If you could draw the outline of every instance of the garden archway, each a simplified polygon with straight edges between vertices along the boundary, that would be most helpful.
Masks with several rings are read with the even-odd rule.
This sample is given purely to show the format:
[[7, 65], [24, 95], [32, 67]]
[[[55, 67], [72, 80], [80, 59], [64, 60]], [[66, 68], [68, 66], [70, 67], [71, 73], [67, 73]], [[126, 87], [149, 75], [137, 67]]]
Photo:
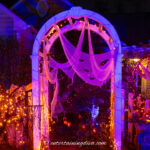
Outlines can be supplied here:
[[[111, 132], [113, 137], [115, 141], [116, 146], [121, 150], [121, 92], [122, 70], [122, 61], [121, 46], [119, 38], [116, 31], [109, 21], [102, 16], [92, 11], [86, 10], [79, 7], [74, 7], [69, 10], [62, 12], [56, 15], [50, 19], [44, 24], [40, 30], [37, 35], [33, 46], [32, 59], [32, 85], [33, 107], [35, 106], [34, 112], [33, 131], [33, 145], [34, 149], [39, 150], [40, 148], [42, 135], [45, 135], [46, 142], [49, 142], [49, 119], [48, 106], [49, 102], [48, 97], [48, 82], [55, 83], [57, 88], [57, 69], [59, 68], [63, 70], [68, 76], [72, 77], [74, 71], [81, 78], [89, 84], [100, 86], [107, 81], [108, 78], [111, 78]], [[62, 65], [58, 63], [53, 60], [49, 63], [49, 51], [54, 41], [54, 40], [59, 37], [63, 47], [66, 56], [68, 61]], [[108, 46], [110, 50], [106, 55], [98, 55], [94, 56], [92, 44], [90, 31], [96, 32], [100, 36], [104, 39]], [[70, 44], [65, 37], [64, 33], [71, 29], [80, 30], [81, 32], [78, 43], [76, 47]], [[89, 53], [88, 55], [84, 54], [81, 50], [85, 28], [88, 32]], [[96, 66], [98, 61], [102, 62], [107, 59], [108, 61], [101, 68]], [[84, 62], [89, 62], [83, 65], [79, 62], [80, 56], [84, 58]], [[88, 67], [88, 73], [81, 71], [84, 65]], [[58, 90], [55, 90], [53, 102], [55, 102], [57, 94]], [[51, 72], [49, 66], [53, 66], [53, 70]], [[72, 69], [66, 71], [66, 68], [70, 68], [70, 65]], [[60, 24], [65, 20], [67, 23]], [[79, 67], [76, 65], [75, 64], [79, 64]], [[74, 57], [77, 58], [75, 61]], [[77, 63], [75, 63], [77, 59]]]

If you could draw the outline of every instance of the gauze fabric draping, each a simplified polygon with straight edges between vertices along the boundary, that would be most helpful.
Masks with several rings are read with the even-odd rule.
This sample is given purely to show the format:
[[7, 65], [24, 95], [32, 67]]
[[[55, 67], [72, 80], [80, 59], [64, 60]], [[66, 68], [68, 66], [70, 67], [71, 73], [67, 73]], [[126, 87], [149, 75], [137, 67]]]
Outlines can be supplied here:
[[57, 118], [56, 114], [57, 112], [55, 114], [55, 110], [57, 103], [58, 99], [58, 95], [59, 85], [57, 78], [56, 80], [55, 87], [54, 94], [51, 104], [51, 117], [53, 118]]
[[[100, 85], [96, 82], [90, 81], [89, 77], [91, 77], [89, 76], [93, 77], [91, 74], [90, 76], [91, 72], [87, 72], [89, 73], [83, 71], [82, 68], [81, 69], [79, 65], [80, 65], [79, 59], [82, 58], [81, 51], [82, 47], [81, 46], [82, 45], [83, 41], [84, 33], [83, 35], [84, 31], [83, 33], [84, 30], [82, 30], [80, 37], [80, 41], [81, 39], [83, 40], [78, 43], [78, 45], [81, 45], [76, 48], [70, 43], [62, 33], [60, 33], [60, 38], [64, 51], [70, 65], [73, 69], [76, 74], [82, 79], [86, 82], [93, 85], [93, 84], [96, 85]], [[74, 49], [74, 51], [78, 51], [80, 54], [80, 55], [77, 53], [76, 52], [73, 58], [69, 51], [71, 50], [69, 49]], [[88, 67], [86, 63], [88, 63], [88, 61], [84, 60], [85, 67]], [[77, 49], [77, 48], [81, 48], [79, 49]]]
[[72, 68], [69, 64], [68, 62], [64, 63], [60, 63], [56, 62], [53, 58], [50, 58], [49, 65], [49, 67], [57, 69], [61, 69], [69, 78], [73, 80], [74, 75], [75, 73]]
[[58, 95], [59, 85], [57, 74], [58, 76], [58, 69], [54, 68], [50, 73], [48, 66], [48, 61], [46, 55], [46, 45], [44, 45], [44, 64], [46, 76], [48, 80], [51, 84], [55, 84], [54, 96], [53, 97], [51, 104], [51, 116], [52, 118], [50, 119], [55, 118], [57, 117], [55, 113], [55, 110], [58, 98], [57, 99]]
[[[82, 46], [84, 34], [85, 26], [83, 26], [82, 29], [78, 44], [76, 49], [73, 45], [72, 45], [62, 33], [63, 32], [59, 32], [60, 35], [59, 35], [64, 51], [69, 63], [72, 67], [73, 69], [80, 77], [82, 79], [86, 82], [92, 85], [100, 86], [104, 83], [106, 82], [106, 81], [109, 77], [111, 70], [112, 64], [110, 59], [111, 58], [107, 56], [109, 55], [102, 54], [102, 56], [101, 58], [104, 58], [101, 60], [104, 60], [108, 59], [108, 62], [101, 67], [102, 66], [99, 66], [99, 70], [96, 68], [93, 67], [93, 62], [96, 62], [96, 58], [88, 59], [91, 58], [91, 54], [87, 54], [88, 55], [89, 55], [88, 57], [84, 57], [84, 59], [83, 60], [83, 55], [86, 55], [85, 53], [80, 50], [82, 50]], [[74, 58], [70, 53], [70, 49], [74, 49]], [[85, 62], [80, 62], [80, 60], [81, 59]], [[91, 47], [92, 43], [89, 42]], [[98, 55], [100, 58], [101, 54]], [[109, 56], [111, 56], [110, 53]], [[92, 67], [92, 68], [90, 67], [91, 65]], [[103, 61], [99, 61], [101, 62]], [[84, 67], [83, 65], [84, 63]], [[94, 75], [93, 73], [94, 71]]]
[[50, 83], [55, 84], [56, 82], [58, 71], [58, 69], [55, 69], [50, 72], [48, 67], [48, 65], [49, 67], [47, 58], [46, 53], [46, 46], [47, 45], [43, 44], [44, 54], [44, 65], [45, 69], [46, 77]]
[[[80, 58], [82, 58], [82, 60], [83, 61], [79, 62], [78, 67], [78, 71], [83, 72], [83, 75], [87, 76], [88, 78], [93, 77], [91, 73], [92, 71], [90, 60], [90, 55], [86, 53], [82, 52]], [[49, 65], [52, 68], [57, 69], [61, 69], [67, 76], [73, 80], [74, 75], [75, 73], [71, 66], [70, 66], [68, 62], [64, 63], [60, 63], [56, 62], [53, 58], [50, 58]], [[99, 62], [99, 64], [104, 61], [107, 60], [109, 60], [111, 56], [111, 53], [109, 52], [107, 52], [103, 54], [95, 54], [96, 63], [97, 62]], [[97, 79], [96, 81], [92, 82], [94, 81], [88, 81], [87, 83], [94, 85], [98, 85], [99, 86]], [[104, 66], [100, 66], [102, 69], [105, 68], [105, 67], [108, 63]], [[87, 71], [88, 69], [88, 73]]]
[[[55, 109], [57, 104], [58, 98], [59, 83], [58, 80], [57, 76], [58, 72], [58, 69], [61, 69], [67, 76], [73, 80], [74, 75], [75, 73], [82, 79], [87, 83], [92, 85], [101, 87], [109, 78], [112, 70], [112, 55], [111, 51], [101, 54], [94, 54], [91, 37], [89, 26], [85, 27], [85, 23], [82, 23], [82, 26], [80, 35], [78, 43], [76, 47], [73, 46], [64, 35], [62, 31], [58, 28], [56, 26], [60, 40], [65, 54], [68, 61], [69, 62], [63, 63], [59, 63], [57, 62], [51, 57], [49, 61], [47, 60], [46, 51], [45, 49], [44, 52], [44, 64], [46, 72], [46, 75], [50, 83], [55, 84], [55, 90], [51, 105], [51, 114], [54, 119], [55, 115]], [[89, 28], [88, 29], [88, 36], [89, 50], [89, 54], [82, 52], [82, 48], [85, 30], [85, 28]], [[53, 69], [50, 71], [49, 67]], [[107, 61], [103, 64], [101, 64], [105, 61]], [[46, 48], [44, 44], [44, 49]]]
[[[93, 73], [97, 80], [102, 81], [100, 82], [107, 80], [112, 70], [112, 58], [109, 59], [106, 64], [103, 65], [103, 68], [99, 67], [101, 66], [97, 64], [94, 53], [92, 43], [90, 31], [89, 27], [88, 29], [88, 37], [89, 43], [88, 41], [89, 45], [89, 49], [90, 59], [92, 70]], [[103, 59], [106, 60], [105, 54], [104, 56], [103, 54]]]
[[[79, 63], [79, 59], [81, 54], [82, 45], [83, 43], [84, 33], [85, 29], [83, 24], [82, 30], [80, 35], [78, 45], [77, 43], [77, 48], [74, 47], [67, 39], [59, 29], [59, 33], [60, 37], [59, 35], [64, 51], [70, 65], [74, 68], [76, 68], [75, 65], [76, 67]], [[73, 50], [74, 52], [73, 57], [70, 52], [71, 51], [72, 51]]]

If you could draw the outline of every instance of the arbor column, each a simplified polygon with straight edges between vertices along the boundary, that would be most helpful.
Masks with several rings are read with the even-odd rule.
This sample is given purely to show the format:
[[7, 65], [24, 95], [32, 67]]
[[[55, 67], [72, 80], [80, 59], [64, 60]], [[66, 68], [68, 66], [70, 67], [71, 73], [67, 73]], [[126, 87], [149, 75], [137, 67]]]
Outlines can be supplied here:
[[32, 90], [33, 106], [33, 150], [40, 150], [41, 140], [40, 124], [41, 120], [41, 116], [40, 99], [40, 90], [39, 73], [39, 56], [37, 55], [33, 55], [31, 56], [32, 62]]
[[122, 102], [122, 90], [121, 92], [122, 88], [122, 55], [120, 52], [117, 56], [115, 64], [115, 78], [114, 76], [115, 82], [115, 92], [114, 96], [115, 100], [114, 105], [114, 138], [115, 146], [119, 149], [117, 150], [121, 150], [121, 134], [122, 126], [121, 128], [122, 123], [121, 119], [122, 115], [122, 107], [123, 109]]
[[[41, 105], [42, 106], [41, 113], [41, 140], [43, 140], [47, 143], [45, 143], [48, 148], [49, 146], [49, 102], [48, 87], [48, 81], [45, 77], [45, 73], [43, 72], [40, 76], [40, 83], [41, 87], [40, 89]], [[43, 70], [44, 71], [45, 71], [44, 67]]]

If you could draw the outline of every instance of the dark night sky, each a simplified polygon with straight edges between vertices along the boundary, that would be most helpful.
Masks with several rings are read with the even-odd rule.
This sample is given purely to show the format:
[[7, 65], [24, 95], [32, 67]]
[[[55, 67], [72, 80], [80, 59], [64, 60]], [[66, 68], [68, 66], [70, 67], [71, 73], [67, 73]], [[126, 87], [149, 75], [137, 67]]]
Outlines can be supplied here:
[[0, 0], [0, 4], [1, 3], [7, 7], [8, 8], [9, 8], [19, 0]]
[[[68, 0], [71, 2], [76, 6], [81, 6], [85, 9], [93, 10], [94, 11], [99, 13], [105, 17], [113, 24], [117, 31], [119, 35], [120, 39], [129, 45], [132, 45], [137, 44], [141, 42], [146, 43], [150, 38], [150, 0]], [[9, 8], [18, 1], [16, 0], [0, 0], [0, 2]], [[62, 0], [52, 0], [50, 1], [55, 1], [58, 3]], [[47, 0], [45, 1], [49, 1], [51, 0]]]
[[129, 45], [137, 45], [142, 42], [146, 44], [147, 42], [150, 38], [150, 0], [69, 0], [76, 5], [82, 6], [83, 8], [87, 9], [92, 10], [99, 13], [109, 20], [114, 26], [116, 29], [119, 35], [120, 39]]
[[[75, 5], [78, 6], [83, 6], [83, 8], [90, 9], [98, 12], [105, 13], [142, 13], [149, 12], [150, 14], [150, 0], [68, 0], [71, 2]], [[0, 2], [9, 8], [10, 7], [18, 1], [19, 0], [0, 0]], [[56, 1], [57, 2], [62, 0], [51, 0], [52, 1]], [[50, 1], [50, 0], [46, 0], [46, 1]]]
[[103, 13], [141, 13], [150, 12], [150, 0], [70, 0], [73, 4], [78, 5], [80, 5], [86, 8], [87, 9], [95, 10], [95, 11]]

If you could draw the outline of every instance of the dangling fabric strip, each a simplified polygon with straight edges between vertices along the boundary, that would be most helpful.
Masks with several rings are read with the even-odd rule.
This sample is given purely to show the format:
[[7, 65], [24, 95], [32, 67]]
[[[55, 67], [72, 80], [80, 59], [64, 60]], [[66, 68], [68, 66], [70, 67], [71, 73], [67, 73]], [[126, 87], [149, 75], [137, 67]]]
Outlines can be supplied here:
[[[103, 81], [107, 80], [112, 70], [112, 58], [109, 58], [109, 59], [106, 64], [103, 65], [103, 68], [99, 68], [101, 67], [97, 64], [94, 54], [92, 43], [90, 31], [89, 27], [88, 29], [88, 33], [89, 47], [90, 60], [92, 69], [92, 71], [94, 75], [97, 79], [98, 80], [102, 82]], [[106, 58], [107, 60], [107, 56], [105, 59], [105, 55], [103, 56], [105, 61]]]
[[[59, 29], [60, 38], [64, 51], [70, 65], [73, 66], [78, 66], [74, 64], [78, 64], [79, 63], [79, 59], [81, 54], [82, 44], [83, 44], [84, 32], [85, 28], [84, 30], [84, 26], [83, 24], [82, 30], [80, 35], [78, 44], [76, 48], [70, 43], [60, 30]], [[74, 51], [73, 55], [70, 54], [70, 51], [74, 50], [72, 51]]]
[[55, 114], [55, 110], [58, 99], [59, 83], [57, 78], [55, 85], [54, 95], [51, 103], [51, 116], [52, 118], [56, 118]]

